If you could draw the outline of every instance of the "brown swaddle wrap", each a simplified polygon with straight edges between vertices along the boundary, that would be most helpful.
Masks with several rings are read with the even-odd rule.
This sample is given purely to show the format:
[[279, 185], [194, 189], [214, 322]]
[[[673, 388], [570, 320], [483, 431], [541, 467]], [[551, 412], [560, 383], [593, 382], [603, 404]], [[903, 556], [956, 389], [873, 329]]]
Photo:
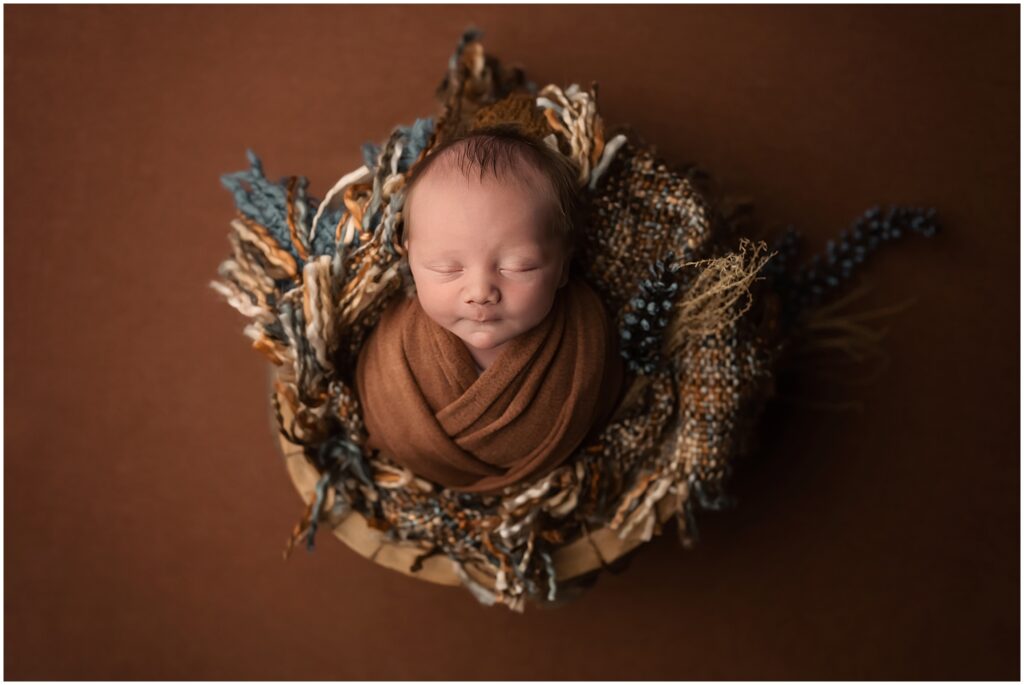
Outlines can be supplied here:
[[375, 448], [421, 477], [463, 492], [490, 493], [519, 482], [541, 476], [567, 459], [593, 430], [600, 430], [616, 409], [624, 385], [623, 368], [607, 313], [597, 294], [582, 280], [573, 278], [558, 291], [551, 311], [539, 325], [508, 342], [493, 363], [481, 373], [460, 338], [430, 319], [414, 297], [390, 305], [364, 345], [357, 362], [356, 383], [369, 436], [368, 447]]

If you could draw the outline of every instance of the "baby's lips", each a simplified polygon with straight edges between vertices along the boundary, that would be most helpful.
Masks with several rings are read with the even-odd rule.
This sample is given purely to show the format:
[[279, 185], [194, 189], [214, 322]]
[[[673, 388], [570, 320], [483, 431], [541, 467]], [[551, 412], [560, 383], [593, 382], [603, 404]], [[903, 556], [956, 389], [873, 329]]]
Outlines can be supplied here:
[[498, 320], [498, 317], [493, 316], [489, 316], [485, 314], [481, 313], [476, 313], [478, 314], [473, 314], [465, 318], [477, 323], [492, 322]]

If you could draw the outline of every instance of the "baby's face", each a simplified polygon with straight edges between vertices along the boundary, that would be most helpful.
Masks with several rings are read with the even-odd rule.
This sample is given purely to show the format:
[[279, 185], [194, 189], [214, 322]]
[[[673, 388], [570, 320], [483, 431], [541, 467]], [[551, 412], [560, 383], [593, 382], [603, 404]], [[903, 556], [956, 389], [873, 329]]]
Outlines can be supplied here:
[[547, 181], [538, 174], [528, 175], [529, 183], [503, 182], [493, 179], [465, 178], [458, 170], [434, 169], [419, 181], [414, 191], [413, 215], [407, 217], [409, 232], [407, 246], [409, 263], [421, 307], [430, 318], [459, 337], [478, 361], [493, 359], [501, 345], [539, 324], [552, 308], [557, 289], [566, 283], [569, 271], [566, 250], [545, 225], [547, 215], [543, 185]]

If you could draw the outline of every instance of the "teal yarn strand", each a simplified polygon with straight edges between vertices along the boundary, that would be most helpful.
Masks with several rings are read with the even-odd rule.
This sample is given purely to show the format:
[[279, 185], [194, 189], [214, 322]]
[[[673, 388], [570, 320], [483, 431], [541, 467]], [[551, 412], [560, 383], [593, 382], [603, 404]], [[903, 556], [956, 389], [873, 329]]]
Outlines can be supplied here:
[[[287, 221], [287, 176], [275, 184], [266, 178], [261, 160], [253, 150], [248, 149], [246, 153], [250, 166], [248, 170], [225, 174], [220, 177], [221, 184], [231, 192], [237, 209], [249, 219], [266, 228], [277, 244], [294, 258], [300, 270], [304, 264], [292, 240]], [[320, 216], [309, 252], [311, 257], [333, 254], [335, 249], [335, 228], [343, 215], [343, 209], [333, 209]], [[303, 236], [309, 235], [313, 218], [320, 201], [307, 195], [309, 182], [305, 176], [296, 176], [295, 217], [299, 234]]]
[[283, 183], [276, 184], [267, 180], [264, 174], [261, 159], [250, 149], [246, 152], [250, 165], [249, 170], [226, 174], [220, 177], [221, 184], [232, 193], [237, 209], [248, 218], [266, 228], [281, 248], [285, 250], [294, 257], [301, 268], [302, 261], [292, 243], [288, 228], [286, 206], [287, 190]]
[[317, 482], [315, 493], [315, 499], [310, 516], [310, 525], [306, 540], [308, 553], [314, 551], [315, 543], [315, 536], [320, 518], [326, 498], [326, 489], [330, 480], [330, 474], [325, 472]]

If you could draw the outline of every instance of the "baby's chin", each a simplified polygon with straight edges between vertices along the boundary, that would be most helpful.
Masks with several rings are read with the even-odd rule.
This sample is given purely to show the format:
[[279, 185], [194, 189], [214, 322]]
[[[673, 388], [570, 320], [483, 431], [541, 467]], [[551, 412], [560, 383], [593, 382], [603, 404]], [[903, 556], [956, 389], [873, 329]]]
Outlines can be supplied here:
[[449, 329], [468, 345], [473, 348], [483, 351], [493, 349], [501, 345], [511, 338], [509, 327], [509, 322], [500, 320], [486, 323], [481, 323], [466, 319], [462, 319]]
[[497, 331], [489, 330], [471, 330], [459, 332], [459, 337], [467, 344], [479, 350], [488, 350], [498, 346], [505, 341], [505, 336], [499, 335]]

